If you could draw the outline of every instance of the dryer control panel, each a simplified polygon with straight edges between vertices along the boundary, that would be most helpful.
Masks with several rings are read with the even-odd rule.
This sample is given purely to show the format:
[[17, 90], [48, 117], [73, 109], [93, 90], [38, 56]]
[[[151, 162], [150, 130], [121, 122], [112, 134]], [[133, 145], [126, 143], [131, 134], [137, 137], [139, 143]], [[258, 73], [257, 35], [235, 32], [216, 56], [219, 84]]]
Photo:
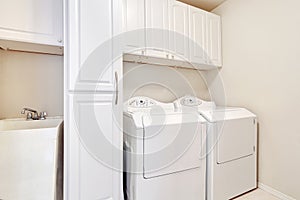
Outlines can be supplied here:
[[181, 110], [191, 110], [189, 109], [195, 110], [195, 109], [199, 111], [202, 110], [212, 110], [216, 108], [216, 106], [214, 102], [212, 101], [206, 101], [199, 98], [195, 96], [191, 95], [187, 95], [180, 98], [175, 101], [174, 100], [174, 105], [176, 109]]
[[180, 100], [181, 105], [186, 106], [192, 106], [192, 107], [201, 105], [202, 103], [202, 101], [196, 97], [192, 96], [186, 96]]

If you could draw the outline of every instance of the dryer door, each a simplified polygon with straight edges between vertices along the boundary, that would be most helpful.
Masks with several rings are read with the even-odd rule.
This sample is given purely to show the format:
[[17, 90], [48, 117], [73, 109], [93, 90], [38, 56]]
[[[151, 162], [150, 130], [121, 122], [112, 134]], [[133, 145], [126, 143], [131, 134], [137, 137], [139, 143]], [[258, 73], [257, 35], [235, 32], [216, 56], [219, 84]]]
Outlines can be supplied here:
[[200, 151], [205, 150], [205, 144], [203, 138], [202, 138], [205, 132], [205, 125], [200, 123], [198, 114], [170, 114], [168, 115], [154, 115], [143, 117], [144, 128], [143, 145], [144, 178], [149, 178], [161, 176], [201, 167], [205, 167], [205, 162], [203, 162]]
[[222, 122], [217, 122], [217, 131], [215, 135], [217, 143], [217, 163], [220, 164], [239, 159], [249, 156], [255, 153], [256, 129], [256, 123], [254, 118], [243, 118], [237, 119], [226, 120]]

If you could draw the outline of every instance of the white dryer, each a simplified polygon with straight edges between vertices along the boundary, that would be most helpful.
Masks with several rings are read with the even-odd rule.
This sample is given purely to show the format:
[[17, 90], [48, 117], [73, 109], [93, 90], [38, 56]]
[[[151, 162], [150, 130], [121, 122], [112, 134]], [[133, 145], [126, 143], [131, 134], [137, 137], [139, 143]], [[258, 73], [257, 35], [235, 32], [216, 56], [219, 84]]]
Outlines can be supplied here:
[[215, 106], [214, 102], [207, 102], [192, 96], [185, 96], [174, 102], [176, 108], [179, 110], [191, 111], [195, 110], [199, 113], [206, 119], [208, 124], [207, 129], [207, 200], [227, 200], [242, 194], [257, 187], [257, 123], [256, 116], [252, 113], [244, 108], [218, 107]]
[[146, 97], [135, 97], [128, 100], [124, 105], [124, 189], [124, 194], [125, 200], [205, 200], [206, 184], [206, 161], [205, 152], [206, 148], [205, 143], [206, 124], [205, 119], [195, 113], [190, 113], [174, 112], [174, 103], [162, 103]]

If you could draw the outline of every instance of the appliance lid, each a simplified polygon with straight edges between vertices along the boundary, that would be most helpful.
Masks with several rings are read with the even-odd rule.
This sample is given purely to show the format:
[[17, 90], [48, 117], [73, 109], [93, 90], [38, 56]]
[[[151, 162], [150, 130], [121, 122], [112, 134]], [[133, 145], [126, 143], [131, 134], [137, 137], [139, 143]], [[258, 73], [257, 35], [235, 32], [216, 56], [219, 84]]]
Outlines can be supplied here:
[[205, 123], [207, 122], [205, 118], [200, 115], [196, 112], [191, 113], [191, 112], [186, 113], [178, 112], [160, 113], [140, 112], [124, 112], [123, 115], [132, 119], [137, 129], [142, 129], [146, 127], [153, 126], [169, 125], [174, 124], [192, 123], [194, 122]]
[[189, 123], [199, 122], [202, 123], [206, 123], [206, 120], [201, 116], [195, 112], [193, 113], [186, 113], [176, 112], [178, 113], [172, 112], [174, 113], [160, 114], [152, 114], [142, 115], [143, 127], [155, 126], [164, 125], [180, 124]]
[[[141, 129], [145, 127], [158, 125], [175, 124], [183, 123], [200, 122], [205, 124], [206, 120], [196, 112], [180, 112], [174, 110], [174, 103], [165, 103], [159, 102], [148, 97], [133, 97], [124, 103], [124, 110], [123, 114], [127, 117], [132, 118], [135, 124], [136, 128]], [[160, 119], [162, 120], [155, 120]]]
[[220, 121], [237, 119], [244, 118], [256, 118], [256, 115], [244, 108], [232, 107], [217, 107], [216, 109], [210, 110], [205, 110], [199, 111], [200, 113], [207, 121], [212, 122], [216, 122]]

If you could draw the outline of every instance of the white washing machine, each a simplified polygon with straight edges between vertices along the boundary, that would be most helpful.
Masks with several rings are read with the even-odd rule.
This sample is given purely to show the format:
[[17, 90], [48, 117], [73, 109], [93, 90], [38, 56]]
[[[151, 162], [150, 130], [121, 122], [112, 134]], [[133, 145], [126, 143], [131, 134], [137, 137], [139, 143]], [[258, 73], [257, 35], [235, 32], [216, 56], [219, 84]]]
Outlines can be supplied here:
[[205, 200], [206, 184], [206, 161], [205, 152], [206, 148], [205, 144], [206, 124], [205, 119], [196, 113], [190, 113], [174, 112], [174, 103], [162, 103], [146, 97], [135, 97], [128, 100], [124, 105], [124, 194], [125, 200]]
[[174, 102], [175, 106], [178, 110], [182, 110], [189, 111], [196, 110], [208, 121], [207, 132], [207, 200], [227, 200], [242, 194], [257, 187], [257, 123], [256, 116], [249, 111], [243, 108], [235, 108], [227, 107], [219, 108], [215, 106], [214, 102], [207, 102], [192, 96], [185, 96]]

